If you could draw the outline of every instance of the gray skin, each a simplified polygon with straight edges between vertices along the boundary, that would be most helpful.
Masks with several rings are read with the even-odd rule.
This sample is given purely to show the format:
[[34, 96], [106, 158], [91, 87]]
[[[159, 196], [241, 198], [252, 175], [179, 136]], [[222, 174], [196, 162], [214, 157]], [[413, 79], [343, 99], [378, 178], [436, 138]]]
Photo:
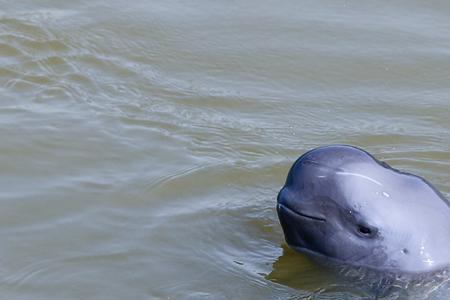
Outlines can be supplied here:
[[290, 169], [285, 185], [278, 194], [277, 211], [288, 245], [298, 251], [325, 257], [338, 262], [389, 272], [414, 274], [434, 272], [445, 268], [450, 265], [450, 208], [448, 203], [440, 193], [429, 183], [420, 177], [393, 169], [385, 163], [377, 160], [368, 153], [355, 147], [342, 145], [334, 145], [322, 147], [309, 151], [298, 159]]

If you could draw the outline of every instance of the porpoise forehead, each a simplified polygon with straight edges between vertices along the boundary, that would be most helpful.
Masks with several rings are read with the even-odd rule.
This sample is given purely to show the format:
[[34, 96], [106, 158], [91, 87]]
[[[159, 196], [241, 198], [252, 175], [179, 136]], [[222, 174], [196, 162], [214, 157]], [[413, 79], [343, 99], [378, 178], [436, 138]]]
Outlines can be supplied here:
[[363, 150], [352, 146], [340, 145], [334, 145], [317, 148], [307, 153], [300, 158], [301, 166], [306, 172], [301, 174], [304, 181], [319, 182], [323, 182], [323, 185], [332, 186], [341, 190], [345, 196], [344, 198], [355, 201], [368, 201], [375, 199], [379, 202], [393, 203], [395, 202], [405, 207], [408, 203], [412, 203], [438, 209], [448, 208], [448, 204], [443, 198], [438, 191], [422, 178], [408, 173], [402, 172], [392, 168], [388, 164], [379, 161]]
[[[344, 172], [347, 165], [364, 162], [368, 164], [376, 164], [376, 162], [371, 155], [360, 149], [351, 146], [339, 145], [334, 146], [327, 146], [314, 149], [301, 156], [293, 165], [287, 177], [286, 186], [294, 186], [300, 183], [304, 186], [308, 186], [308, 184], [317, 184], [324, 181], [319, 179], [330, 179], [338, 172]], [[332, 185], [332, 182], [328, 181], [328, 185]]]
[[311, 151], [304, 154], [300, 159], [303, 163], [314, 163], [326, 166], [330, 168], [339, 168], [348, 164], [361, 162], [374, 163], [374, 159], [371, 155], [366, 152], [353, 146], [339, 145], [333, 146], [328, 146], [317, 148]]

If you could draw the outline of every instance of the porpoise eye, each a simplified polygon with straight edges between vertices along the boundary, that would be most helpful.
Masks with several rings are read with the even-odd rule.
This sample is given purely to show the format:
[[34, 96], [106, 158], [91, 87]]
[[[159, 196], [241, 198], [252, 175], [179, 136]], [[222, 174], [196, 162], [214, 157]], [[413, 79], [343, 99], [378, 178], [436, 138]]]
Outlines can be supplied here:
[[373, 237], [376, 233], [376, 229], [371, 228], [367, 226], [361, 224], [357, 224], [358, 228], [357, 229], [359, 234], [365, 237]]

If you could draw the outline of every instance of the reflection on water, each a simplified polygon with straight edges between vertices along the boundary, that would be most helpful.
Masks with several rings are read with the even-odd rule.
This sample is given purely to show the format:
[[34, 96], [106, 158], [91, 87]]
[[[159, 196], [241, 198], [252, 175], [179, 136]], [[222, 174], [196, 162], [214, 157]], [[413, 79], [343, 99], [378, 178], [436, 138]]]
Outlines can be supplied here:
[[[293, 161], [306, 150], [325, 144], [342, 143], [360, 146], [393, 166], [426, 177], [446, 195], [450, 193], [449, 45], [450, 9], [447, 3], [376, 3], [317, 1], [247, 1], [243, 3], [224, 1], [55, 1], [0, 1], [0, 239], [0, 294], [6, 299], [358, 299], [367, 297], [320, 268], [283, 246], [283, 236], [275, 211], [276, 196]], [[446, 286], [438, 287], [428, 299], [448, 299]]]
[[327, 268], [311, 260], [305, 255], [296, 252], [288, 247], [287, 245], [282, 244], [283, 254], [275, 261], [272, 267], [274, 269], [265, 278], [269, 280], [296, 289], [308, 291], [312, 293], [316, 293], [322, 290], [325, 290], [337, 282], [338, 278]]

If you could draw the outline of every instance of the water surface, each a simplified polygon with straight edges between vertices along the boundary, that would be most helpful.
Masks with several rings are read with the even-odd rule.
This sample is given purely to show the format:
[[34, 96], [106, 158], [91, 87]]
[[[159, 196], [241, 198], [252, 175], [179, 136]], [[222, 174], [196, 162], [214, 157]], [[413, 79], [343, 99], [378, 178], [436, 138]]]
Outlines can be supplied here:
[[[6, 299], [361, 299], [368, 296], [325, 284], [327, 275], [304, 257], [286, 249], [274, 207], [276, 196], [293, 161], [307, 149], [325, 144], [342, 143], [360, 146], [395, 167], [424, 176], [448, 197], [450, 193], [450, 7], [446, 2], [426, 3], [415, 1], [361, 3], [357, 1], [184, 1], [0, 1], [0, 240], [0, 294]], [[446, 299], [445, 286], [430, 294], [429, 299]]]

